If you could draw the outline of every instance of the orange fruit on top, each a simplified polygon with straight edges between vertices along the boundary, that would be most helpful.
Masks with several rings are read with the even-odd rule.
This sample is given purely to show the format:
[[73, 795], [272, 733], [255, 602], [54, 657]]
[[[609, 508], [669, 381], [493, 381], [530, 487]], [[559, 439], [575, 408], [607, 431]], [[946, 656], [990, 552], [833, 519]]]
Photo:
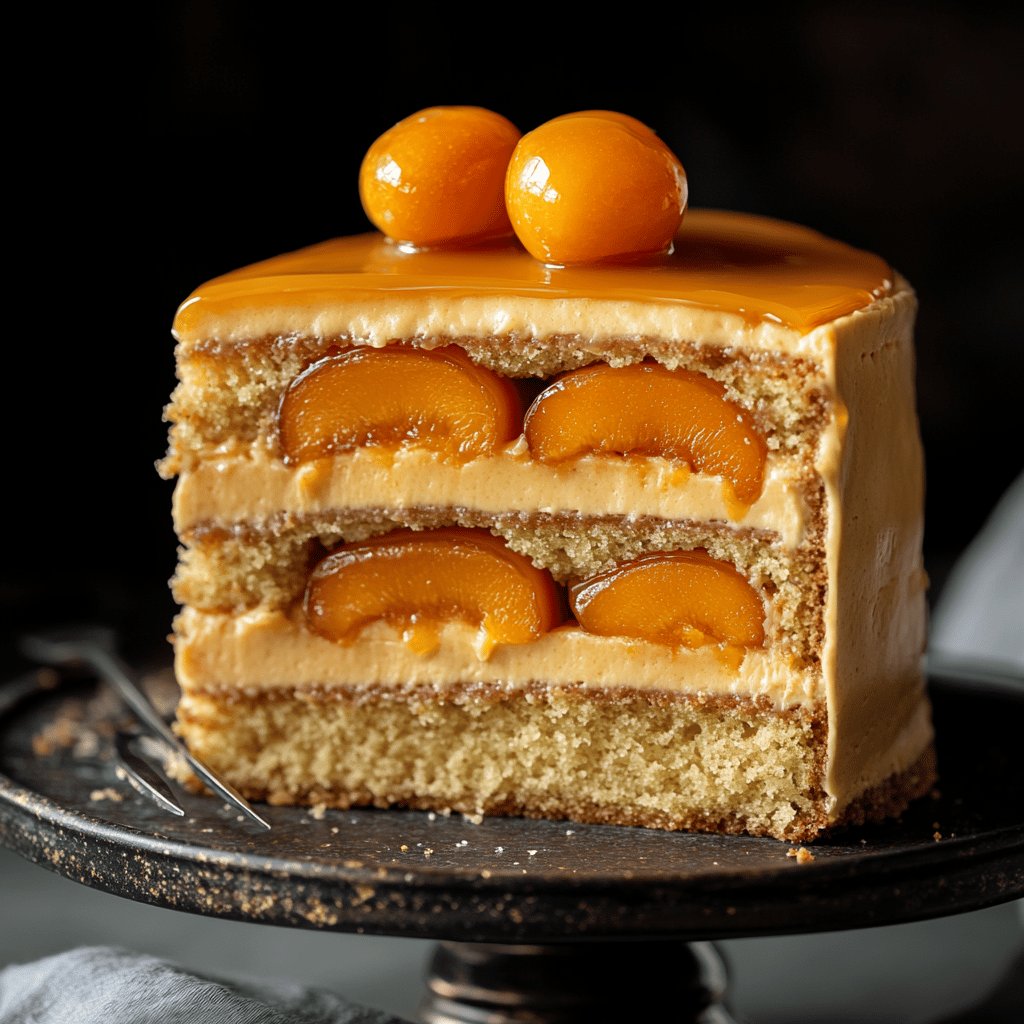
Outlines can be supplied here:
[[474, 363], [455, 345], [428, 351], [399, 344], [382, 348], [354, 348], [320, 360], [290, 382], [278, 412], [278, 432], [282, 455], [289, 463], [300, 463], [363, 447], [419, 447], [436, 451], [454, 460], [465, 461], [494, 450], [517, 437], [521, 428], [521, 401], [512, 382]]
[[404, 529], [345, 546], [324, 558], [314, 570], [308, 582], [304, 604], [307, 621], [318, 634], [343, 643], [353, 642], [366, 624], [383, 620], [402, 630], [459, 621], [478, 627], [486, 637], [485, 651], [497, 644], [521, 644], [536, 639], [559, 623], [560, 615], [559, 593], [550, 575], [485, 530], [453, 527], [419, 532]]
[[604, 111], [587, 111], [555, 118], [522, 137], [516, 146], [506, 176], [505, 195], [509, 216], [517, 236], [531, 255], [548, 264], [563, 265], [630, 259], [662, 253], [669, 249], [686, 207], [688, 193], [685, 172], [678, 158], [653, 131], [627, 115]]
[[726, 398], [724, 386], [700, 373], [648, 363], [613, 368], [601, 363], [565, 373], [538, 395], [525, 416], [524, 433], [533, 458], [552, 464], [591, 453], [656, 456], [684, 462], [698, 473], [721, 476], [733, 490], [726, 497], [744, 508], [756, 501], [762, 489], [768, 448], [747, 412]]
[[656, 136], [656, 132], [637, 118], [620, 112], [600, 109], [588, 110], [573, 112], [556, 117], [551, 121], [559, 121], [572, 118], [587, 117], [602, 118], [615, 121], [632, 130], [641, 134]]
[[359, 176], [360, 197], [367, 216], [381, 232], [399, 242], [424, 247], [489, 239], [512, 232], [504, 202], [504, 179], [509, 160], [521, 133], [503, 116], [476, 106], [429, 107], [405, 118], [380, 136], [370, 147], [362, 163]]
[[763, 647], [765, 609], [755, 589], [730, 563], [712, 558], [703, 550], [652, 553], [575, 584], [570, 590], [570, 606], [582, 628], [590, 633], [636, 638], [669, 646], [695, 648], [712, 642], [742, 648]]

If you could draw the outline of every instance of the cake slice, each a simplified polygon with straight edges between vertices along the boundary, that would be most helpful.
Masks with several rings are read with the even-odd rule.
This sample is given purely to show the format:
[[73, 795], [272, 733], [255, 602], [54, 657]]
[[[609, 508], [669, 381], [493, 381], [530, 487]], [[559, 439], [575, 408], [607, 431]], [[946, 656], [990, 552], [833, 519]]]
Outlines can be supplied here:
[[829, 826], [895, 815], [934, 781], [931, 721], [923, 684], [922, 460], [913, 399], [913, 291], [884, 261], [790, 224], [734, 213], [689, 211], [670, 256], [636, 265], [544, 267], [511, 241], [411, 253], [376, 234], [338, 239], [245, 268], [203, 285], [181, 305], [175, 323], [179, 384], [169, 408], [175, 525], [183, 546], [173, 589], [183, 609], [175, 624], [179, 730], [196, 754], [250, 797], [274, 802], [390, 806], [735, 832], [807, 841]]
[[175, 624], [181, 731], [194, 750], [248, 795], [273, 801], [415, 807], [810, 838], [827, 826], [895, 814], [933, 781], [930, 723], [922, 682], [921, 455], [912, 400], [912, 292], [882, 261], [795, 226], [735, 214], [691, 212], [677, 234], [688, 196], [683, 165], [651, 129], [622, 114], [593, 110], [554, 119], [524, 137], [502, 116], [476, 107], [426, 109], [395, 125], [370, 147], [359, 176], [364, 209], [383, 234], [338, 239], [238, 271], [203, 286], [181, 306], [175, 324], [179, 377], [166, 473], [179, 473], [174, 522], [184, 546], [174, 590], [185, 607]]

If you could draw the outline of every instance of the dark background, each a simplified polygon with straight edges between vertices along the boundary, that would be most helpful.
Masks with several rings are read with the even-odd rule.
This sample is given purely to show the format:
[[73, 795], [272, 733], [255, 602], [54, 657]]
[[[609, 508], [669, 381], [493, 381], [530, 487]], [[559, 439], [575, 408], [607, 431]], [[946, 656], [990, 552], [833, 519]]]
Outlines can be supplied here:
[[[136, 641], [152, 645], [166, 633], [173, 608], [164, 588], [176, 555], [169, 514], [170, 488], [152, 469], [165, 447], [161, 409], [174, 383], [170, 323], [176, 306], [199, 282], [238, 265], [338, 234], [366, 229], [355, 184], [365, 147], [388, 125], [425, 105], [476, 104], [499, 110], [525, 131], [554, 115], [581, 108], [623, 109], [653, 126], [680, 156], [689, 174], [692, 205], [735, 208], [796, 220], [887, 257], [919, 290], [919, 405], [928, 459], [927, 562], [936, 586], [1020, 468], [1022, 356], [1019, 192], [1024, 181], [1022, 19], [1006, 10], [931, 4], [794, 5], [762, 15], [615, 13], [614, 19], [495, 5], [489, 26], [438, 7], [344, 7], [351, 17], [340, 24], [300, 5], [279, 5], [268, 18], [256, 4], [161, 4], [149, 24], [60, 26], [60, 52], [47, 50], [38, 74], [62, 99], [36, 122], [32, 145], [15, 150], [29, 174], [56, 174], [59, 187], [7, 195], [12, 209], [38, 215], [27, 273], [14, 276], [25, 324], [7, 346], [8, 450], [14, 461], [0, 599], [6, 633], [51, 618], [112, 618]], [[31, 95], [31, 81], [10, 100], [16, 109]]]

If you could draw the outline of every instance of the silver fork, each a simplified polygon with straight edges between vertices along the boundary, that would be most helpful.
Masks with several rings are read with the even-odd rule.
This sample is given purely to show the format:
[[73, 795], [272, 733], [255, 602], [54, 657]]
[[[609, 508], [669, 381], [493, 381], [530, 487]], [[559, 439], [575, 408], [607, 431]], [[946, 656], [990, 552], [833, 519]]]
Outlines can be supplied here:
[[271, 827], [231, 785], [218, 777], [204, 764], [194, 757], [182, 741], [172, 732], [133, 677], [132, 671], [117, 654], [113, 631], [104, 627], [78, 626], [23, 636], [20, 643], [22, 653], [34, 660], [53, 665], [86, 664], [116, 690], [138, 718], [148, 729], [184, 759], [191, 769], [208, 787], [243, 813], [251, 821], [269, 831]]
[[131, 743], [136, 737], [120, 730], [115, 737], [115, 747], [120, 767], [124, 772], [125, 777], [135, 790], [154, 802], [163, 809], [178, 816], [184, 816], [185, 811], [176, 801], [170, 788], [166, 782], [150, 763], [132, 749]]

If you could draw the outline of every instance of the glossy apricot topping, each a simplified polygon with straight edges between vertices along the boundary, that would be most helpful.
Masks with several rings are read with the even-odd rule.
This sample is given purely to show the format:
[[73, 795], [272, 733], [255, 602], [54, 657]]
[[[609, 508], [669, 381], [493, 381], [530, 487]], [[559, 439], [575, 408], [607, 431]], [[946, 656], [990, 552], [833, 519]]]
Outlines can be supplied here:
[[506, 204], [514, 230], [530, 255], [548, 264], [565, 265], [638, 258], [668, 251], [687, 205], [687, 180], [681, 163], [664, 142], [634, 118], [608, 111], [588, 111], [551, 120], [519, 139], [509, 164], [505, 187]]
[[570, 589], [570, 605], [582, 629], [595, 634], [636, 638], [666, 645], [694, 648], [713, 642], [745, 649], [763, 646], [765, 610], [757, 593], [747, 580], [728, 562], [714, 559], [702, 550], [649, 554], [578, 583]]
[[541, 636], [559, 621], [559, 603], [556, 587], [547, 571], [541, 570], [485, 530], [452, 528], [420, 532], [401, 530], [344, 547], [327, 556], [312, 572], [305, 594], [305, 614], [310, 625], [318, 634], [343, 643], [351, 642], [367, 624], [382, 620], [407, 633], [406, 640], [416, 640], [416, 629], [425, 626], [428, 631], [447, 622], [460, 621], [478, 627], [478, 653], [485, 657], [496, 644], [523, 644]]
[[634, 132], [656, 136], [656, 132], [638, 119], [620, 112], [602, 109], [591, 109], [563, 114], [551, 120], [560, 121], [568, 119], [581, 117], [602, 118], [616, 121]]
[[398, 122], [371, 145], [361, 165], [359, 180], [360, 197], [367, 216], [379, 230], [396, 241], [427, 247], [456, 241], [469, 242], [512, 233], [504, 202], [504, 179], [509, 160], [521, 133], [503, 116], [480, 107], [455, 106], [426, 108]]
[[395, 345], [380, 349], [356, 348], [322, 359], [295, 378], [286, 391], [279, 410], [279, 436], [282, 453], [288, 462], [300, 463], [361, 447], [426, 447], [456, 459], [467, 460], [493, 450], [515, 438], [520, 432], [521, 404], [513, 383], [474, 363], [454, 345], [432, 350]]
[[747, 412], [725, 398], [724, 386], [702, 374], [649, 363], [620, 367], [597, 364], [564, 374], [535, 399], [525, 418], [525, 436], [533, 457], [544, 462], [557, 462], [592, 452], [658, 456], [687, 463], [695, 472], [722, 476], [731, 487], [737, 503], [751, 505], [761, 492], [767, 448]]

